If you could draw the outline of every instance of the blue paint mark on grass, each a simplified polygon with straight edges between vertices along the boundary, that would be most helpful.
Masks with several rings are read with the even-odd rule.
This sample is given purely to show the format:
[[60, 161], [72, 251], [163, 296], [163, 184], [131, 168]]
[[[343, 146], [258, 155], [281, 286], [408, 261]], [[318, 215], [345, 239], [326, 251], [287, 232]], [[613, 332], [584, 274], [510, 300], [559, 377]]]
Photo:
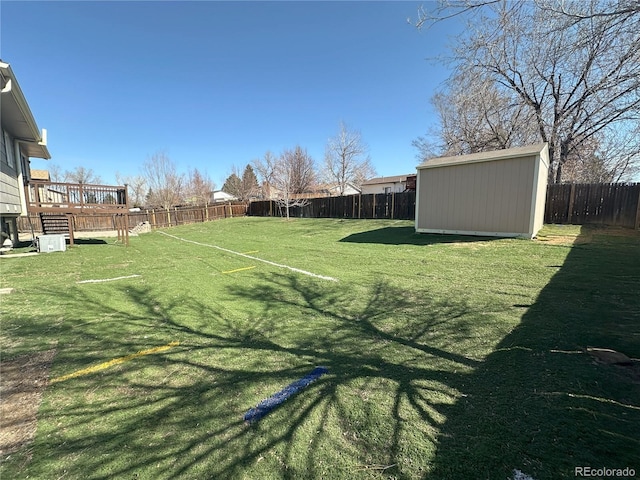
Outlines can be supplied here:
[[255, 408], [251, 408], [243, 417], [246, 422], [252, 423], [257, 421], [284, 402], [290, 397], [316, 380], [322, 375], [328, 372], [328, 368], [324, 367], [316, 367], [311, 373], [292, 383], [280, 391], [268, 398], [260, 402]]

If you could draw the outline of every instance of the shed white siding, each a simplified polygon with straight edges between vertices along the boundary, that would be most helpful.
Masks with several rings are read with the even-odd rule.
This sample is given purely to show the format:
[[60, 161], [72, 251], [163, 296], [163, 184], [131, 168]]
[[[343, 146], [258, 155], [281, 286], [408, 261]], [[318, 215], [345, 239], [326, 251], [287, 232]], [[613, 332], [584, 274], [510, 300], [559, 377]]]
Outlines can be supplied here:
[[546, 189], [548, 157], [546, 144], [529, 147], [455, 157], [447, 157], [428, 161], [418, 167], [416, 207], [416, 231], [427, 233], [445, 233], [532, 238], [542, 226]]

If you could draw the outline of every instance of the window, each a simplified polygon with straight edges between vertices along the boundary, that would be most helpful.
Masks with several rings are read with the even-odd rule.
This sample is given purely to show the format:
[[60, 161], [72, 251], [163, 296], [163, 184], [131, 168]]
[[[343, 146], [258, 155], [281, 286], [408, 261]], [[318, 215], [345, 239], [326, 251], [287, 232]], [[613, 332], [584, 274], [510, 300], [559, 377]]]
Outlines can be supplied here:
[[386, 194], [390, 194], [392, 193], [391, 190], [393, 188], [389, 187], [384, 187], [384, 193]]
[[7, 157], [5, 145], [5, 140], [4, 131], [0, 130], [0, 161], [3, 163], [7, 163]]
[[4, 135], [4, 140], [6, 152], [6, 162], [11, 168], [15, 168], [15, 163], [14, 150], [13, 143], [9, 134], [5, 130]]

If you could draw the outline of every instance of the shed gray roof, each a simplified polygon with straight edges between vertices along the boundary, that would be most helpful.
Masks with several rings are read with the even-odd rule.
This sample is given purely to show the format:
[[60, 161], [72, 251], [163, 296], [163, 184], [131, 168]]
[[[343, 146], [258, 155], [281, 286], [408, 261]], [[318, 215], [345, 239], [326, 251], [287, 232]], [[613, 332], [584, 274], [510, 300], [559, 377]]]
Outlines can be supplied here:
[[433, 158], [424, 162], [416, 168], [423, 169], [468, 163], [473, 163], [524, 157], [539, 154], [548, 147], [546, 143], [541, 143], [533, 145], [493, 151], [483, 152], [465, 155], [450, 156]]

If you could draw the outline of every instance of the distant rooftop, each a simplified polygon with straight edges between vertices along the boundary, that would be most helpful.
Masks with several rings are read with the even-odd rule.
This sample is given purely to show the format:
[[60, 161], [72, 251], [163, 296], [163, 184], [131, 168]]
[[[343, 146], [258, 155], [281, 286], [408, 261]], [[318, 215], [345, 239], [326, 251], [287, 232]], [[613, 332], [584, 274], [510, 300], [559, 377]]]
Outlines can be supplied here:
[[373, 178], [366, 181], [361, 184], [363, 185], [372, 185], [388, 183], [397, 183], [406, 181], [407, 177], [416, 176], [415, 172], [410, 174], [400, 175], [396, 176], [378, 177]]
[[30, 178], [33, 180], [41, 181], [45, 181], [49, 182], [50, 180], [50, 174], [48, 170], [32, 169], [30, 171]]

